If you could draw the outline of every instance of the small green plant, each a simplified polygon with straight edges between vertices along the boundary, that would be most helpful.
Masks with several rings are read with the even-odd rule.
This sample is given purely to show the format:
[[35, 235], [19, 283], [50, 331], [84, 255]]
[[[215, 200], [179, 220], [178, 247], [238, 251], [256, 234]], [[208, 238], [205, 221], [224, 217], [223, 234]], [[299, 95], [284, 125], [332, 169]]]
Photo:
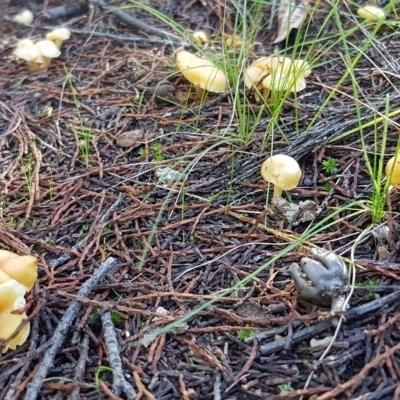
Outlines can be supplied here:
[[252, 330], [246, 329], [245, 329], [237, 332], [236, 336], [239, 340], [243, 341], [251, 336]]
[[46, 236], [44, 240], [45, 243], [50, 244], [55, 244], [56, 242], [54, 236], [51, 234], [50, 234]]
[[[364, 280], [358, 281], [356, 282], [356, 286], [368, 288], [369, 287], [376, 287], [380, 285], [380, 278], [367, 278]], [[374, 300], [376, 296], [377, 295], [373, 292], [368, 292], [370, 293], [366, 293], [363, 297], [365, 300]]]
[[35, 163], [33, 159], [33, 154], [29, 152], [29, 153], [21, 155], [20, 156], [20, 161], [22, 173], [24, 177], [29, 196], [32, 196], [33, 190], [33, 182], [35, 171]]
[[84, 237], [89, 230], [90, 225], [88, 224], [82, 224], [82, 225], [79, 231], [78, 236], [82, 238]]
[[141, 321], [140, 326], [142, 330], [145, 326], [148, 319], [148, 316], [144, 315], [141, 316]]
[[90, 313], [91, 314], [89, 314], [91, 318], [95, 318], [99, 313], [99, 308], [97, 307], [93, 307], [93, 308]]
[[324, 159], [321, 164], [322, 164], [322, 169], [326, 174], [331, 175], [332, 175], [336, 173], [339, 167], [339, 162], [335, 159], [331, 157], [327, 157], [329, 158]]
[[332, 189], [332, 188], [331, 184], [327, 183], [325, 183], [322, 188], [322, 190], [326, 192], [330, 192]]
[[154, 143], [150, 145], [150, 149], [154, 154], [154, 161], [156, 162], [160, 162], [164, 161], [165, 158], [163, 152], [163, 148], [162, 144], [158, 143]]
[[9, 225], [15, 229], [18, 229], [20, 226], [20, 222], [15, 218], [11, 216], [8, 221]]
[[357, 281], [356, 284], [357, 286], [366, 287], [375, 287], [380, 285], [380, 278], [366, 278], [366, 279], [361, 281]]
[[141, 157], [145, 157], [143, 158], [147, 157], [148, 153], [146, 149], [147, 148], [142, 147], [144, 148], [140, 148], [138, 152], [138, 155]]
[[111, 318], [114, 325], [120, 325], [118, 324], [122, 323], [123, 319], [120, 315], [114, 312], [111, 313]]
[[295, 391], [291, 383], [285, 383], [278, 385], [279, 392], [293, 392]]

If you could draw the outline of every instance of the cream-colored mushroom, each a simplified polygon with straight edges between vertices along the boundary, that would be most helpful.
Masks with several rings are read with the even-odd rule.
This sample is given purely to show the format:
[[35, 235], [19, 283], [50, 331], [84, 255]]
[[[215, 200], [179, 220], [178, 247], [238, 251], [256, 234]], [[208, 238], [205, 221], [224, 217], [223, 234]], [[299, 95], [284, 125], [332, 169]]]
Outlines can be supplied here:
[[24, 10], [14, 16], [13, 20], [17, 23], [24, 25], [31, 25], [34, 19], [34, 15], [31, 10], [26, 9]]
[[23, 39], [18, 42], [13, 54], [18, 58], [27, 61], [28, 67], [30, 70], [35, 71], [40, 69], [40, 65], [36, 62], [36, 58], [41, 57], [39, 50], [33, 42], [32, 40], [28, 39]]
[[64, 41], [69, 39], [71, 35], [71, 32], [66, 28], [58, 28], [46, 34], [46, 40], [52, 41], [56, 45], [58, 49], [61, 49], [61, 47]]
[[255, 66], [251, 66], [247, 68], [246, 69], [244, 73], [244, 83], [247, 89], [255, 89], [254, 94], [257, 103], [260, 99], [259, 95], [257, 91], [262, 89], [262, 85], [260, 83], [260, 79], [265, 73], [262, 69]]
[[197, 31], [192, 34], [193, 38], [198, 45], [201, 46], [205, 45], [204, 46], [209, 44], [209, 41], [208, 37], [204, 31]]
[[60, 56], [61, 52], [54, 42], [46, 39], [47, 40], [42, 40], [36, 43], [35, 45], [38, 50], [39, 50], [40, 56], [35, 59], [35, 63], [36, 62], [41, 65], [40, 69], [42, 70], [47, 69], [50, 65], [53, 58], [56, 58]]
[[306, 86], [306, 82], [304, 76], [297, 76], [294, 74], [289, 74], [279, 73], [279, 71], [272, 74], [268, 75], [263, 79], [262, 78], [261, 84], [263, 88], [268, 90], [283, 91], [288, 91], [292, 93], [297, 92], [304, 90]]
[[273, 197], [282, 197], [282, 190], [290, 190], [296, 187], [301, 179], [302, 173], [299, 165], [296, 160], [289, 156], [280, 154], [269, 157], [262, 165], [261, 170], [262, 177], [265, 181], [274, 185]]
[[218, 93], [223, 93], [227, 90], [228, 82], [226, 75], [214, 65], [211, 61], [200, 58], [191, 53], [184, 50], [180, 50], [175, 55], [175, 60], [178, 68], [185, 78], [194, 85], [198, 99], [202, 98], [205, 90], [209, 92]]
[[[24, 286], [13, 279], [10, 279], [0, 284], [0, 339], [7, 339], [14, 334], [17, 328], [26, 316], [26, 312], [20, 313], [16, 313], [14, 312], [25, 307], [26, 305], [25, 297], [26, 289]], [[30, 325], [28, 322], [22, 330], [18, 333], [16, 337], [9, 341], [3, 351], [3, 353], [10, 349], [15, 349], [17, 345], [22, 345], [26, 340], [30, 331]]]

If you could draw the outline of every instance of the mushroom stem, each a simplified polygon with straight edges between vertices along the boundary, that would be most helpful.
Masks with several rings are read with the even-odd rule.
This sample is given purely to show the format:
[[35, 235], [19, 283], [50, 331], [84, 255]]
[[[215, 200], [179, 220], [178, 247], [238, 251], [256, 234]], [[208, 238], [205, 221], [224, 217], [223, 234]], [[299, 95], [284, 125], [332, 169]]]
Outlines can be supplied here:
[[52, 59], [48, 57], [43, 56], [43, 62], [44, 60], [43, 64], [42, 64], [40, 69], [43, 70], [44, 70], [50, 67], [50, 66]]
[[27, 61], [28, 67], [30, 71], [37, 71], [41, 70], [41, 64], [36, 63], [38, 62], [32, 61]]
[[282, 197], [282, 189], [276, 185], [274, 185], [273, 197]]
[[264, 87], [262, 90], [263, 94], [263, 97], [265, 101], [267, 101], [269, 97], [270, 91], [270, 89]]
[[195, 85], [194, 86], [196, 93], [196, 99], [198, 100], [202, 100], [205, 96], [205, 90], [200, 87], [201, 86]]
[[56, 45], [58, 49], [61, 49], [63, 42], [63, 40], [59, 39], [55, 39], [53, 40], [55, 45]]

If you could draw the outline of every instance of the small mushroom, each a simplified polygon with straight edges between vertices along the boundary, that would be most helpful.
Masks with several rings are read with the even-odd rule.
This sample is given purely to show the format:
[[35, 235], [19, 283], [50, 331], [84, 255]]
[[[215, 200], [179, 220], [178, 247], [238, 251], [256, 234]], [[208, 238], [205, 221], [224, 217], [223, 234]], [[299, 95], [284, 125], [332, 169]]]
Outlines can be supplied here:
[[35, 45], [30, 39], [23, 39], [18, 42], [15, 50], [14, 51], [14, 55], [19, 59], [27, 61], [28, 67], [31, 71], [36, 71], [40, 69], [40, 64], [36, 60], [41, 57], [39, 50]]
[[50, 65], [53, 58], [55, 58], [59, 57], [61, 53], [59, 49], [55, 44], [55, 43], [49, 40], [42, 40], [38, 42], [37, 42], [35, 46], [39, 50], [40, 56], [35, 59], [35, 63], [36, 62], [41, 65], [40, 70], [48, 69]]
[[255, 66], [251, 66], [247, 68], [246, 69], [244, 73], [244, 83], [247, 89], [255, 89], [254, 96], [257, 102], [261, 99], [260, 98], [257, 91], [258, 90], [262, 89], [262, 87], [260, 83], [260, 78], [264, 75], [264, 71], [260, 68]]
[[71, 32], [66, 28], [58, 28], [46, 34], [45, 39], [54, 42], [58, 49], [61, 49], [61, 47], [64, 41], [69, 39], [71, 35]]
[[400, 156], [396, 158], [396, 156], [393, 156], [388, 162], [385, 169], [385, 173], [387, 177], [390, 181], [390, 184], [394, 187], [398, 189], [400, 189]]
[[374, 5], [367, 4], [357, 10], [357, 15], [366, 20], [367, 23], [371, 23], [371, 22], [384, 19], [386, 15], [384, 10], [381, 8]]
[[349, 282], [346, 265], [335, 253], [322, 249], [312, 249], [311, 253], [318, 261], [305, 257], [300, 260], [300, 266], [296, 263], [292, 263], [290, 267], [290, 272], [295, 284], [296, 290], [301, 298], [314, 304], [326, 306], [332, 305], [332, 311], [339, 311], [337, 306], [343, 304], [342, 298]]
[[249, 68], [258, 68], [265, 72], [265, 73], [260, 76], [257, 87], [259, 89], [263, 89], [263, 96], [266, 100], [271, 92], [287, 92], [291, 93], [298, 92], [305, 89], [306, 85], [305, 78], [310, 75], [311, 69], [308, 63], [303, 60], [293, 60], [289, 58], [281, 56], [274, 56], [270, 57], [263, 57], [253, 62]]
[[31, 25], [34, 19], [34, 15], [31, 10], [26, 9], [24, 10], [14, 16], [13, 20], [17, 23], [24, 25]]
[[209, 40], [208, 37], [204, 31], [197, 31], [193, 33], [192, 36], [196, 43], [200, 46], [205, 46], [209, 44]]
[[[14, 279], [10, 279], [0, 284], [0, 339], [8, 339], [16, 330], [24, 318], [26, 318], [26, 313], [15, 313], [15, 311], [25, 307], [26, 303], [24, 296], [26, 292], [26, 288], [15, 280]], [[26, 340], [30, 331], [30, 325], [28, 322], [18, 334], [17, 336], [8, 342], [3, 352], [4, 353], [9, 349], [15, 349], [17, 345], [22, 345]]]
[[223, 93], [227, 90], [228, 82], [226, 75], [214, 65], [211, 61], [200, 58], [189, 52], [180, 49], [175, 55], [175, 60], [178, 68], [185, 78], [194, 85], [198, 99], [202, 99], [205, 90], [214, 93]]
[[287, 71], [291, 64], [292, 64], [292, 60], [290, 58], [281, 56], [282, 57], [276, 56], [270, 56], [266, 57], [261, 57], [261, 58], [254, 61], [251, 65], [252, 66], [257, 67], [270, 74], [279, 69], [285, 71]]
[[281, 154], [271, 156], [271, 157], [264, 161], [261, 168], [261, 175], [265, 181], [274, 185], [273, 197], [282, 197], [282, 190], [290, 190], [296, 187], [301, 179], [302, 173], [299, 165], [296, 160], [289, 156]]

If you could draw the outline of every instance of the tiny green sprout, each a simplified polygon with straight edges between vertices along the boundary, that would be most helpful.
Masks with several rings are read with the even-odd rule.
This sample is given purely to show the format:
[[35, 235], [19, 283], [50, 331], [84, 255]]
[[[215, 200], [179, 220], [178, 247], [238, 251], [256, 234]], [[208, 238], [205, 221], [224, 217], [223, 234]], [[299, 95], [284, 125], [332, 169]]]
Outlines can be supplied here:
[[380, 285], [380, 278], [366, 278], [365, 280], [359, 281], [356, 282], [356, 285], [362, 287], [375, 287]]
[[111, 313], [111, 318], [114, 325], [116, 325], [120, 324], [123, 320], [123, 318], [118, 314], [114, 312]]
[[93, 308], [90, 313], [90, 317], [92, 318], [96, 317], [99, 313], [99, 308], [97, 307], [93, 307]]
[[141, 321], [140, 326], [142, 330], [145, 326], [148, 319], [148, 316], [146, 315], [142, 315], [141, 317]]
[[51, 234], [50, 234], [44, 238], [44, 242], [48, 244], [55, 244], [56, 242], [53, 235]]
[[[366, 278], [365, 280], [361, 281], [357, 281], [356, 284], [357, 286], [362, 287], [368, 288], [369, 287], [375, 287], [380, 285], [380, 278]], [[376, 294], [374, 292], [371, 292], [367, 293], [362, 297], [366, 300], [373, 300], [376, 298]]]
[[162, 153], [163, 149], [163, 148], [162, 144], [158, 143], [154, 143], [150, 145], [150, 150], [155, 153], [158, 154]]
[[328, 192], [330, 192], [332, 189], [332, 187], [329, 183], [325, 183], [323, 187], [322, 186], [323, 191]]
[[154, 157], [154, 161], [159, 163], [160, 162], [164, 161], [165, 158], [163, 154], [156, 154], [155, 159]]
[[144, 148], [140, 148], [138, 152], [138, 155], [141, 157], [145, 157], [147, 156], [147, 152], [146, 148], [142, 147]]
[[293, 388], [291, 383], [289, 382], [290, 383], [285, 383], [278, 385], [278, 388], [280, 392], [294, 392], [294, 388]]
[[239, 340], [243, 341], [251, 336], [252, 331], [248, 329], [244, 329], [246, 330], [242, 330], [238, 331], [236, 335]]
[[328, 175], [332, 175], [336, 173], [338, 169], [339, 165], [339, 162], [335, 159], [331, 157], [328, 157], [322, 161], [322, 170], [328, 174]]

